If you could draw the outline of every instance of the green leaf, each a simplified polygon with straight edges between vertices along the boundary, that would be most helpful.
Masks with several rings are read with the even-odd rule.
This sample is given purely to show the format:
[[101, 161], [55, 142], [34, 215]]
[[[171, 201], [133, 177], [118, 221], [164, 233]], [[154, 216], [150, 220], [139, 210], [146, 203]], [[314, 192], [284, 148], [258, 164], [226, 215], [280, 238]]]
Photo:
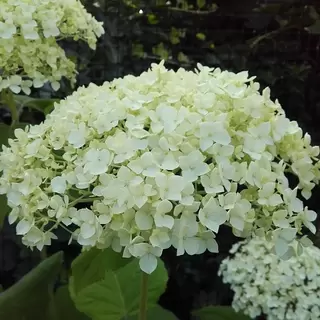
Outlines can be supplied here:
[[170, 52], [166, 49], [163, 43], [162, 42], [152, 48], [152, 50], [153, 54], [159, 56], [161, 60], [168, 60], [169, 56], [170, 56]]
[[197, 39], [201, 40], [202, 41], [206, 40], [206, 35], [202, 33], [197, 33], [196, 35]]
[[[106, 270], [104, 279], [93, 284], [82, 290], [75, 296], [73, 296], [76, 306], [79, 310], [85, 313], [94, 320], [120, 320], [124, 317], [137, 314], [139, 309], [140, 297], [140, 285], [142, 273], [140, 269], [138, 260], [136, 259], [117, 270]], [[148, 283], [148, 298], [147, 302], [148, 308], [155, 307], [160, 296], [165, 290], [168, 277], [163, 262], [159, 260], [157, 269], [149, 276]]]
[[169, 37], [170, 41], [173, 45], [175, 45], [179, 43], [180, 43], [180, 34], [179, 30], [173, 27], [172, 26]]
[[69, 289], [68, 291], [68, 286], [62, 286], [57, 289], [57, 290], [54, 296], [54, 307], [56, 308], [58, 317], [56, 318], [63, 320], [63, 319], [72, 320], [89, 320], [89, 318], [84, 314], [77, 310], [70, 296]]
[[44, 113], [46, 115], [50, 113], [53, 109], [54, 107], [54, 103], [61, 101], [58, 99], [48, 99], [36, 98], [32, 98], [28, 96], [20, 95], [14, 95], [14, 100], [22, 106], [20, 107], [29, 107]]
[[241, 313], [236, 313], [238, 312], [234, 311], [232, 307], [226, 306], [209, 306], [195, 311], [192, 313], [200, 319], [198, 320], [236, 320], [250, 320], [251, 318]]
[[132, 55], [137, 57], [139, 58], [143, 58], [145, 54], [143, 45], [141, 44], [132, 44]]
[[154, 25], [159, 23], [159, 21], [156, 15], [155, 15], [151, 13], [152, 14], [149, 14], [147, 15], [148, 23]]
[[[168, 310], [165, 309], [158, 305], [152, 308], [147, 311], [147, 319], [150, 320], [178, 320], [178, 319], [173, 313]], [[121, 319], [124, 320], [138, 320], [138, 316], [136, 315], [132, 316], [131, 316]]]
[[77, 293], [88, 286], [94, 283], [104, 279], [105, 273], [108, 269], [113, 271], [122, 267], [132, 260], [124, 258], [120, 254], [110, 249], [101, 250], [93, 248], [88, 251], [83, 252], [73, 261], [72, 266], [72, 276], [70, 280], [71, 292]]
[[197, 0], [197, 5], [199, 9], [202, 9], [206, 4], [206, 0]]
[[177, 58], [179, 62], [183, 63], [187, 63], [189, 62], [189, 58], [182, 52], [179, 52]]
[[0, 319], [21, 320], [34, 320], [38, 319], [40, 320], [47, 319], [53, 284], [61, 268], [63, 255], [62, 252], [58, 252], [40, 263], [37, 267], [32, 270], [18, 282], [4, 292], [0, 296]]

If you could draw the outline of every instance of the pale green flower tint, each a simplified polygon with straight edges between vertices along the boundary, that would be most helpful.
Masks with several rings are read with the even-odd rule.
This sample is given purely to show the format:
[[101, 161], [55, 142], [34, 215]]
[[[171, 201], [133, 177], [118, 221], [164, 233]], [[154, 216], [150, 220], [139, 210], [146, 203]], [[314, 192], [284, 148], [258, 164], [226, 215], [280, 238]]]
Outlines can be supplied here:
[[[85, 248], [96, 247], [101, 248], [110, 247], [127, 257], [134, 256], [141, 259], [141, 268], [148, 273], [155, 269], [156, 259], [164, 249], [174, 246], [179, 254], [200, 254], [207, 250], [218, 252], [218, 245], [215, 239], [221, 225], [229, 225], [236, 236], [245, 237], [258, 234], [270, 241], [280, 256], [290, 255], [290, 243], [305, 226], [313, 232], [316, 213], [303, 206], [298, 189], [307, 199], [320, 176], [318, 156], [319, 148], [310, 146], [310, 136], [304, 135], [296, 123], [288, 120], [278, 102], [271, 102], [268, 88], [260, 94], [258, 85], [245, 71], [238, 74], [200, 66], [194, 73], [185, 70], [169, 71], [160, 63], [138, 77], [130, 75], [99, 86], [92, 84], [87, 88], [82, 88], [55, 106], [54, 110], [42, 124], [15, 131], [16, 139], [9, 141], [9, 147], [4, 146], [0, 158], [1, 177], [0, 192], [6, 194], [12, 211], [9, 217], [10, 223], [18, 222], [17, 231], [26, 245], [40, 248], [50, 243], [59, 224], [66, 228], [72, 224], [72, 238]], [[299, 184], [290, 189], [285, 173], [290, 172], [297, 176]], [[77, 209], [80, 202], [88, 204], [87, 208]], [[247, 141], [258, 141], [257, 147]]]
[[48, 81], [54, 90], [59, 90], [59, 82], [63, 76], [70, 80], [72, 85], [75, 83], [76, 72], [74, 63], [66, 57], [64, 50], [57, 45], [57, 40], [70, 38], [76, 41], [80, 39], [88, 43], [91, 48], [95, 50], [97, 39], [104, 33], [102, 23], [98, 22], [89, 14], [78, 0], [0, 0], [0, 90], [8, 88], [15, 93], [22, 91], [26, 94], [30, 94], [30, 87], [40, 88]]
[[[294, 240], [289, 247], [293, 255], [289, 260], [287, 256], [281, 259], [273, 253], [272, 247], [272, 243], [266, 241], [262, 238], [256, 238], [236, 244], [229, 252], [235, 255], [224, 260], [220, 266], [219, 275], [222, 275], [223, 282], [230, 284], [234, 294], [232, 306], [236, 311], [242, 311], [254, 319], [260, 315], [265, 314], [269, 320], [305, 320], [318, 319], [320, 312], [319, 296], [320, 286], [320, 250], [312, 245], [308, 239], [304, 237], [298, 241]], [[292, 234], [286, 234], [292, 240]]]

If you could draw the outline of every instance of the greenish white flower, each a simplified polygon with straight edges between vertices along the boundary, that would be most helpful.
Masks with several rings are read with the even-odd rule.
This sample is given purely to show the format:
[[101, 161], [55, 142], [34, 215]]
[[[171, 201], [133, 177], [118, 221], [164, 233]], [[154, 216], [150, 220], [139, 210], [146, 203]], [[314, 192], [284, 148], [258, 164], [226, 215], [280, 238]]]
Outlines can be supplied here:
[[[320, 284], [320, 250], [304, 237], [298, 241], [294, 240], [290, 245], [290, 250], [293, 252], [291, 258], [282, 259], [278, 256], [274, 254], [272, 243], [267, 241], [263, 238], [256, 237], [252, 239], [241, 242], [234, 245], [230, 252], [233, 255], [223, 260], [220, 266], [219, 273], [222, 277], [224, 283], [230, 284], [231, 288], [234, 292], [232, 307], [237, 311], [241, 311], [248, 315], [253, 319], [261, 315], [265, 315], [269, 320], [310, 320], [319, 318], [320, 310], [319, 296]], [[290, 238], [293, 239], [294, 233], [291, 233]]]
[[[207, 250], [218, 252], [218, 245], [215, 239], [221, 225], [228, 225], [236, 236], [247, 237], [257, 234], [265, 238], [283, 259], [292, 254], [291, 245], [305, 227], [314, 232], [315, 212], [303, 206], [302, 198], [308, 198], [320, 177], [319, 148], [310, 146], [310, 136], [302, 133], [296, 122], [288, 121], [279, 103], [271, 101], [268, 88], [259, 93], [259, 86], [245, 71], [239, 74], [201, 66], [194, 72], [180, 69], [176, 72], [167, 70], [161, 62], [137, 77], [131, 75], [105, 83], [101, 86], [90, 84], [88, 88], [80, 88], [56, 106], [43, 123], [14, 131], [16, 138], [9, 141], [0, 154], [0, 192], [7, 195], [8, 203], [12, 210], [9, 216], [10, 223], [17, 223], [17, 231], [26, 245], [40, 248], [50, 243], [59, 225], [72, 228], [71, 237], [86, 249], [92, 247], [104, 248], [109, 247], [127, 257], [135, 256], [142, 261], [140, 265], [146, 273], [154, 270], [158, 255], [171, 246], [177, 248], [177, 254], [200, 254]], [[299, 184], [290, 187], [286, 175], [287, 171], [296, 176]], [[259, 141], [259, 150], [247, 141]], [[80, 202], [86, 207], [77, 209]]]
[[87, 12], [79, 0], [0, 0], [0, 15], [0, 91], [8, 88], [15, 93], [23, 92], [29, 96], [32, 87], [38, 88], [49, 82], [54, 90], [58, 90], [60, 86], [59, 82], [64, 77], [70, 80], [72, 85], [75, 83], [76, 72], [75, 65], [66, 55], [64, 51], [58, 44], [61, 39], [70, 38], [76, 41], [81, 40], [87, 42], [91, 49], [95, 49], [97, 40], [104, 32], [102, 24], [94, 19], [92, 15]]

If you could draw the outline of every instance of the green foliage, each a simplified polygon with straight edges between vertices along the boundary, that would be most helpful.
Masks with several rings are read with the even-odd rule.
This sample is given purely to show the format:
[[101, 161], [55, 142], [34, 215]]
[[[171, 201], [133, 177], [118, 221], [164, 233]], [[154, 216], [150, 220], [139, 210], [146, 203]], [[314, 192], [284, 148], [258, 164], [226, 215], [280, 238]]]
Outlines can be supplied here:
[[206, 0], [197, 0], [197, 5], [199, 9], [202, 9], [206, 4]]
[[[155, 306], [147, 311], [147, 319], [150, 320], [178, 320], [178, 318], [171, 312], [159, 306]], [[138, 320], [138, 319], [137, 315], [133, 315], [122, 319], [123, 320]]]
[[[123, 258], [118, 254], [110, 250], [100, 250], [95, 249], [82, 253], [75, 261], [72, 266], [72, 277], [70, 283], [71, 296], [75, 303], [77, 309], [86, 314], [93, 320], [120, 320], [125, 317], [137, 314], [139, 309], [140, 297], [140, 280], [142, 273], [137, 259], [132, 260]], [[149, 276], [148, 299], [147, 304], [148, 308], [156, 307], [160, 295], [165, 291], [168, 276], [163, 263], [159, 259], [157, 269]]]
[[53, 302], [53, 306], [56, 310], [57, 315], [57, 319], [65, 320], [88, 320], [91, 318], [89, 318], [84, 314], [78, 311], [75, 306], [71, 298], [69, 293], [68, 286], [65, 285], [58, 288], [54, 296]]
[[197, 39], [204, 41], [206, 40], [206, 35], [202, 33], [197, 33], [196, 35]]
[[122, 258], [120, 254], [115, 252], [110, 249], [101, 250], [94, 248], [91, 249], [83, 252], [73, 261], [72, 266], [72, 275], [70, 279], [71, 283], [71, 288], [73, 293], [77, 294], [83, 289], [89, 286], [94, 283], [104, 279], [106, 270], [112, 271], [116, 270], [124, 266], [132, 260]]
[[181, 29], [177, 29], [173, 27], [172, 26], [169, 37], [171, 44], [175, 45], [179, 43], [180, 43], [180, 38], [186, 37], [185, 36], [185, 31]]
[[159, 21], [156, 15], [152, 14], [148, 14], [147, 16], [148, 20], [148, 23], [152, 25], [158, 24], [159, 22]]
[[179, 62], [183, 64], [183, 63], [187, 63], [189, 62], [189, 58], [182, 52], [179, 52], [178, 56], [177, 58]]
[[28, 96], [20, 95], [16, 95], [15, 94], [14, 99], [17, 105], [19, 105], [19, 108], [23, 108], [25, 107], [32, 108], [41, 112], [45, 115], [49, 114], [53, 109], [54, 107], [54, 103], [59, 102], [59, 99], [51, 99], [33, 98]]
[[53, 294], [53, 285], [61, 268], [62, 262], [62, 252], [59, 252], [46, 259], [19, 281], [0, 295], [0, 319], [21, 320], [37, 320], [50, 319], [55, 316], [50, 311], [50, 300]]
[[137, 44], [132, 44], [132, 55], [139, 58], [143, 58], [145, 54], [143, 45], [141, 44], [135, 43]]
[[167, 60], [169, 58], [170, 54], [170, 53], [165, 47], [164, 43], [161, 42], [161, 43], [153, 47], [152, 50], [153, 54], [157, 56], [162, 60]]
[[238, 313], [233, 310], [232, 307], [224, 306], [209, 306], [195, 311], [192, 313], [200, 319], [198, 320], [236, 320], [250, 320], [251, 318], [241, 313]]

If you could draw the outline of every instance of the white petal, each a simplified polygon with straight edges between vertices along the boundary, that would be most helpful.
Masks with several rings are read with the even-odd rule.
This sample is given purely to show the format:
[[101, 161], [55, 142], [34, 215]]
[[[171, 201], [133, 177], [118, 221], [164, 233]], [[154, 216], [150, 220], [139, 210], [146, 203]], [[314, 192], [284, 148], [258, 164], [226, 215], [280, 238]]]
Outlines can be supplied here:
[[200, 147], [202, 151], [205, 151], [213, 145], [213, 140], [209, 138], [204, 138], [200, 140]]
[[102, 224], [108, 224], [111, 220], [111, 216], [107, 214], [103, 214], [101, 215], [100, 215], [98, 219], [101, 225]]
[[245, 223], [244, 222], [243, 218], [239, 217], [241, 216], [234, 215], [230, 217], [230, 224], [236, 229], [240, 231], [243, 231]]
[[217, 253], [219, 252], [218, 245], [218, 244], [215, 239], [211, 238], [213, 239], [208, 239], [206, 243], [207, 247], [208, 250], [213, 253]]
[[16, 229], [17, 236], [18, 235], [23, 235], [27, 234], [30, 230], [32, 226], [32, 222], [31, 224], [30, 222], [26, 220], [22, 220], [17, 224]]
[[153, 223], [153, 219], [151, 215], [146, 212], [142, 211], [137, 211], [135, 215], [135, 221], [137, 225], [137, 227], [141, 230], [148, 230], [152, 228]]
[[172, 216], [166, 215], [162, 215], [158, 213], [156, 213], [154, 219], [155, 219], [155, 223], [157, 227], [165, 227], [171, 229], [173, 229], [172, 228], [174, 224], [174, 218]]
[[290, 242], [296, 237], [297, 229], [293, 228], [287, 228], [282, 230], [281, 229], [280, 236], [280, 237], [288, 242]]
[[136, 257], [141, 257], [149, 253], [150, 245], [146, 243], [138, 243], [133, 245], [132, 244], [131, 249], [129, 246], [129, 250], [132, 255]]
[[90, 224], [86, 223], [84, 223], [81, 225], [80, 232], [81, 236], [85, 239], [89, 239], [90, 238], [95, 234], [96, 230], [94, 226]]
[[17, 209], [18, 208], [14, 208], [9, 214], [8, 219], [8, 221], [10, 225], [14, 223], [17, 219], [19, 215], [19, 211], [15, 209]]
[[156, 269], [157, 265], [157, 259], [154, 255], [150, 254], [145, 254], [147, 255], [142, 256], [139, 261], [139, 265], [142, 271], [148, 274], [150, 274]]
[[286, 241], [285, 241], [280, 238], [279, 237], [276, 241], [275, 246], [275, 250], [277, 255], [281, 257], [282, 256], [288, 251], [289, 247]]
[[55, 177], [51, 180], [51, 184], [52, 190], [53, 192], [63, 194], [65, 191], [67, 186], [66, 183], [66, 179], [64, 177], [60, 177], [59, 175], [59, 177]]
[[222, 130], [218, 132], [216, 132], [213, 136], [213, 140], [218, 143], [222, 145], [229, 145], [231, 141], [231, 139], [229, 134], [226, 130]]
[[196, 238], [186, 238], [184, 241], [184, 248], [187, 253], [187, 254], [192, 255], [196, 254], [198, 252], [199, 248], [199, 240]]
[[173, 208], [173, 206], [171, 202], [167, 200], [164, 200], [160, 202], [157, 206], [156, 211], [159, 213], [166, 213], [170, 212]]
[[58, 91], [60, 88], [60, 83], [56, 81], [54, 82], [53, 83], [52, 81], [51, 86], [54, 91]]

